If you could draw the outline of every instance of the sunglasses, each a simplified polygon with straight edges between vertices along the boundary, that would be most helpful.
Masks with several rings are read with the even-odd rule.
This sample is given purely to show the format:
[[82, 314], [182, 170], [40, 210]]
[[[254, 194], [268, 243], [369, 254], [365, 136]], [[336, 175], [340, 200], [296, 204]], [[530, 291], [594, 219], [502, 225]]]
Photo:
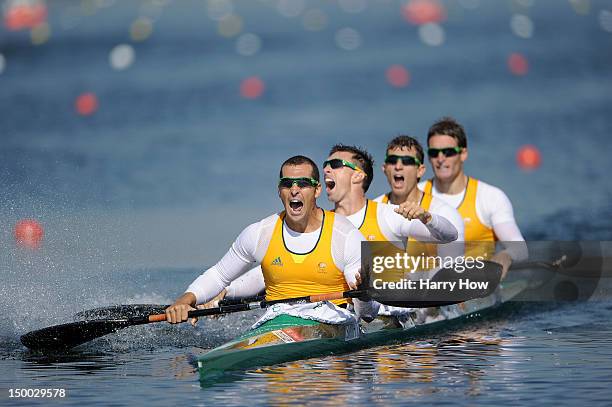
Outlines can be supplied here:
[[429, 158], [434, 158], [438, 157], [439, 153], [441, 153], [446, 157], [451, 157], [456, 155], [462, 152], [463, 148], [459, 147], [449, 147], [447, 148], [428, 148], [427, 154], [428, 153]]
[[347, 167], [359, 172], [365, 173], [362, 169], [358, 167], [354, 164], [345, 160], [341, 159], [331, 159], [323, 162], [323, 169], [327, 167], [329, 165], [332, 169], [336, 169], [344, 167]]
[[292, 177], [284, 177], [279, 179], [278, 188], [292, 188], [293, 185], [296, 185], [299, 189], [310, 187], [315, 187], [319, 185], [318, 181], [312, 178], [306, 177], [290, 178]]
[[408, 166], [412, 165], [417, 166], [421, 165], [421, 161], [418, 158], [411, 156], [386, 155], [385, 162], [387, 164], [395, 165], [400, 159], [404, 166]]

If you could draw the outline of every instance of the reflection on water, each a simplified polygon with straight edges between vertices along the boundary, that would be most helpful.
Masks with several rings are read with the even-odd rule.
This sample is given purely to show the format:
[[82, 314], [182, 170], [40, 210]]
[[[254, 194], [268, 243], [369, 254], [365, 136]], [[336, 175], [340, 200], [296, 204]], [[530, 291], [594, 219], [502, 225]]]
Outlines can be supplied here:
[[[423, 334], [402, 342], [363, 350], [345, 355], [334, 355], [227, 374], [205, 383], [199, 383], [195, 361], [207, 349], [189, 344], [194, 342], [193, 329], [180, 331], [184, 346], [168, 345], [166, 326], [162, 326], [156, 347], [150, 341], [138, 349], [138, 336], [124, 352], [114, 350], [127, 345], [125, 337], [112, 346], [113, 336], [66, 353], [43, 355], [19, 349], [4, 357], [2, 368], [8, 368], [9, 375], [0, 377], [7, 387], [27, 383], [29, 387], [64, 387], [68, 392], [67, 403], [78, 404], [83, 402], [102, 403], [108, 401], [109, 393], [118, 404], [128, 404], [148, 395], [153, 387], [161, 405], [168, 405], [180, 400], [189, 405], [285, 405], [343, 405], [355, 403], [382, 406], [415, 403], [429, 404], [477, 402], [486, 405], [532, 404], [542, 399], [567, 398], [568, 403], [588, 400], [597, 404], [609, 399], [609, 386], [612, 375], [612, 350], [609, 346], [612, 328], [609, 317], [609, 304], [601, 303], [560, 305], [556, 308], [529, 305], [504, 307], [494, 314], [449, 328]], [[201, 335], [231, 336], [234, 328], [223, 334], [202, 330]]]
[[[495, 368], [507, 357], [513, 337], [500, 337], [499, 332], [503, 325], [499, 322], [482, 327], [472, 324], [457, 333], [445, 333], [438, 337], [426, 338], [409, 343], [382, 346], [353, 353], [348, 356], [328, 356], [263, 368], [250, 370], [244, 373], [229, 373], [218, 380], [202, 383], [204, 390], [218, 390], [235, 386], [256, 389], [266, 395], [266, 404], [286, 404], [289, 394], [293, 405], [334, 405], [350, 403], [352, 399], [363, 401], [366, 396], [375, 406], [405, 400], [418, 401], [436, 393], [460, 386], [466, 394], [474, 396], [485, 392], [487, 387], [483, 380], [491, 368]], [[215, 391], [215, 401], [233, 401], [232, 395], [225, 398]]]

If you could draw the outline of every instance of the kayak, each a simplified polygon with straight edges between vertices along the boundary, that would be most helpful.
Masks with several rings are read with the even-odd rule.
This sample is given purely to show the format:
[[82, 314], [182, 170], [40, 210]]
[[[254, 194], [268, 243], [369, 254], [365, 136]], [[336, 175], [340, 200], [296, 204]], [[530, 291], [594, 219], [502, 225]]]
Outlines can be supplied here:
[[320, 356], [344, 353], [403, 339], [446, 325], [453, 321], [457, 322], [477, 316], [482, 311], [494, 308], [510, 300], [528, 287], [528, 282], [524, 279], [516, 279], [512, 281], [504, 281], [492, 295], [453, 305], [414, 311], [401, 320], [391, 316], [380, 316], [369, 323], [355, 323], [340, 325], [334, 325], [288, 315], [280, 315], [226, 343], [198, 357], [197, 363], [200, 380], [204, 382], [211, 377], [227, 372], [271, 365]]

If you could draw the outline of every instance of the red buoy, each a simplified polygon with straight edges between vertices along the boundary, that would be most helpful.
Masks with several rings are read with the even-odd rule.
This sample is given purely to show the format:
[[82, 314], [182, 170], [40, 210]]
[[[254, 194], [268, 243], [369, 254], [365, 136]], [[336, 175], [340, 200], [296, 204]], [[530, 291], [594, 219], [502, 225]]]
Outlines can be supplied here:
[[421, 25], [431, 23], [439, 23], [446, 20], [446, 8], [437, 0], [411, 0], [402, 7], [402, 14], [404, 19], [410, 23], [416, 25]]
[[93, 114], [97, 110], [98, 106], [98, 102], [97, 98], [95, 94], [90, 92], [81, 94], [77, 98], [75, 104], [75, 108], [78, 114], [85, 116]]
[[34, 249], [39, 248], [42, 242], [44, 231], [40, 223], [33, 219], [22, 219], [15, 225], [14, 232], [16, 243], [20, 246]]
[[511, 73], [518, 76], [522, 76], [527, 74], [529, 69], [528, 59], [523, 55], [519, 53], [512, 53], [508, 59], [508, 67]]
[[264, 82], [257, 76], [253, 76], [246, 79], [242, 81], [240, 88], [240, 92], [242, 97], [249, 99], [256, 99], [260, 97], [263, 93], [265, 86]]
[[410, 81], [410, 73], [406, 68], [401, 65], [396, 64], [391, 66], [386, 70], [386, 75], [388, 83], [395, 87], [404, 87], [408, 85]]
[[516, 155], [517, 164], [523, 169], [528, 170], [534, 170], [538, 168], [541, 164], [541, 156], [540, 152], [538, 148], [532, 145], [525, 145], [520, 147]]

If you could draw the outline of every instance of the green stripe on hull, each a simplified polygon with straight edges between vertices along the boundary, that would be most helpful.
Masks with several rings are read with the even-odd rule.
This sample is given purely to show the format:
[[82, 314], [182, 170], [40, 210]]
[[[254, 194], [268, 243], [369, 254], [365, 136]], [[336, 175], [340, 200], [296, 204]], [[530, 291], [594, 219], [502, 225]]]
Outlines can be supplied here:
[[306, 326], [311, 325], [318, 325], [320, 322], [283, 314], [265, 322], [260, 326], [253, 330], [248, 331], [234, 340], [239, 340], [250, 337], [267, 332], [300, 325]]

